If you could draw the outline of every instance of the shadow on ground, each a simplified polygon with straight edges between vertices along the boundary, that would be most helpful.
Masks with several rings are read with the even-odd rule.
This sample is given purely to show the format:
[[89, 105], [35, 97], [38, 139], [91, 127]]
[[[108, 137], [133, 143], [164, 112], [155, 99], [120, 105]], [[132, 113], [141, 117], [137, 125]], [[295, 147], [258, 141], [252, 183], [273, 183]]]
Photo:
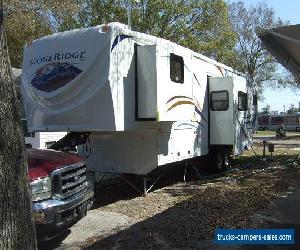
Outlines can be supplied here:
[[[148, 187], [161, 175], [162, 176], [157, 183], [156, 182], [151, 191], [152, 192], [159, 189], [179, 183], [183, 183], [185, 178], [187, 182], [199, 180], [199, 177], [196, 173], [194, 167], [196, 167], [203, 178], [217, 173], [214, 169], [210, 168], [206, 158], [202, 158], [188, 162], [187, 167], [184, 162], [182, 162], [176, 164], [170, 165], [164, 168], [159, 168], [150, 173], [147, 177]], [[140, 193], [121, 179], [114, 180], [113, 184], [108, 183], [96, 189], [95, 194], [95, 200], [92, 209], [96, 209], [116, 202], [122, 200], [128, 200], [133, 199], [137, 197], [143, 196], [142, 192], [143, 188], [143, 176], [127, 175], [124, 177], [140, 190]], [[218, 173], [218, 175], [226, 174], [225, 173]]]
[[[271, 203], [266, 194], [268, 192], [267, 187], [262, 184], [259, 185], [240, 188], [229, 185], [224, 189], [219, 185], [210, 187], [199, 193], [195, 193], [191, 197], [156, 215], [141, 222], [135, 224], [127, 229], [117, 232], [112, 236], [96, 238], [90, 240], [90, 244], [83, 249], [120, 248], [118, 249], [151, 248], [167, 249], [172, 248], [184, 248], [189, 249], [193, 248], [202, 249], [224, 249], [224, 246], [219, 246], [213, 243], [215, 228], [249, 228], [253, 227], [250, 217], [256, 212], [267, 207]], [[260, 228], [292, 228], [299, 229], [300, 224], [270, 224], [260, 225]], [[267, 246], [260, 246], [259, 249], [275, 249]], [[299, 249], [299, 244], [288, 249]], [[299, 241], [299, 230], [295, 240]], [[258, 249], [256, 245], [253, 249]]]
[[69, 229], [67, 229], [59, 235], [53, 238], [46, 241], [42, 241], [38, 242], [38, 249], [43, 250], [50, 250], [58, 248], [62, 245], [63, 240], [71, 233], [71, 230]]
[[[223, 203], [220, 199], [218, 187], [197, 195], [189, 199], [179, 203], [161, 213], [134, 225], [127, 229], [106, 238], [98, 239], [90, 246], [84, 249], [120, 248], [118, 249], [151, 248], [194, 248], [203, 247], [203, 241], [215, 237], [213, 236], [215, 228], [230, 228], [234, 227], [239, 228], [247, 227], [247, 221], [244, 221], [235, 211], [241, 210], [240, 204], [245, 205], [245, 202], [240, 203], [241, 196], [243, 196], [242, 191], [235, 195], [235, 202], [223, 200]], [[242, 208], [244, 210], [242, 218], [252, 213], [251, 206], [246, 206], [246, 209]], [[204, 197], [211, 197], [207, 200], [202, 198]]]
[[[246, 219], [259, 208], [253, 204], [251, 197], [256, 195], [255, 191], [248, 190], [246, 197], [242, 192], [236, 192], [230, 200], [219, 200], [218, 189], [214, 189], [204, 195], [210, 195], [211, 199], [199, 203], [203, 197], [196, 196], [186, 201], [182, 202], [167, 210], [153, 217], [136, 224], [127, 229], [105, 238], [94, 239], [94, 243], [83, 249], [107, 249], [112, 248], [125, 249], [146, 248], [157, 249], [182, 248], [189, 249], [193, 248], [202, 249], [223, 249], [224, 246], [219, 246], [213, 243], [215, 228], [249, 228], [252, 224]], [[284, 228], [299, 228], [300, 224], [296, 225], [284, 225]], [[260, 208], [264, 207], [267, 204], [263, 201]], [[272, 225], [266, 228], [276, 228], [276, 225]], [[299, 249], [299, 245], [289, 249]], [[282, 228], [280, 224], [277, 228]]]
[[[87, 249], [106, 249], [117, 248], [121, 249], [146, 248], [187, 248], [210, 249], [227, 249], [222, 246], [218, 246], [213, 243], [215, 228], [248, 228], [252, 227], [250, 216], [259, 210], [264, 209], [271, 203], [272, 199], [269, 194], [279, 193], [288, 190], [290, 185], [294, 185], [296, 180], [291, 179], [299, 177], [299, 171], [294, 166], [300, 164], [300, 158], [296, 155], [283, 155], [268, 157], [263, 161], [261, 156], [252, 155], [240, 157], [233, 161], [233, 168], [240, 168], [244, 171], [250, 171], [269, 165], [276, 165], [281, 164], [287, 167], [288, 173], [283, 169], [276, 169], [271, 172], [264, 172], [260, 177], [250, 176], [242, 181], [234, 182], [215, 182], [213, 177], [216, 173], [204, 167], [201, 171], [201, 175], [209, 177], [206, 186], [196, 181], [195, 172], [190, 166], [187, 170], [187, 185], [183, 184], [184, 164], [167, 170], [165, 175], [154, 188], [162, 193], [166, 193], [173, 197], [177, 196], [180, 198], [172, 206], [161, 212], [143, 220], [125, 229], [117, 228], [109, 235], [90, 238], [82, 248]], [[140, 195], [124, 182], [117, 185], [109, 186], [97, 192], [94, 209], [122, 200], [129, 200], [125, 205], [135, 204], [129, 201]], [[282, 228], [282, 226], [299, 229], [299, 224], [285, 224], [275, 225], [266, 224], [260, 226], [267, 228]], [[60, 247], [59, 238], [54, 244], [39, 249], [50, 249]], [[263, 246], [252, 249], [275, 249]], [[251, 248], [237, 246], [236, 249], [246, 249]], [[225, 171], [216, 175], [219, 176], [226, 175]], [[299, 244], [295, 247], [290, 249], [300, 249]], [[160, 205], [152, 201], [151, 206], [156, 205]], [[299, 240], [299, 231], [296, 239]], [[181, 185], [172, 185], [176, 183]]]
[[[268, 171], [262, 171], [259, 177], [256, 175], [250, 176], [242, 181], [227, 183], [217, 182], [208, 184], [208, 188], [202, 189], [196, 187], [189, 189], [193, 184], [186, 186], [179, 194], [177, 188], [169, 187], [165, 187], [162, 192], [167, 192], [173, 195], [186, 195], [185, 199], [175, 204], [171, 208], [133, 225], [127, 229], [116, 232], [113, 235], [91, 239], [84, 249], [96, 249], [117, 248], [121, 249], [144, 248], [157, 248], [161, 249], [178, 248], [217, 249], [229, 249], [225, 246], [217, 245], [213, 243], [215, 228], [253, 228], [254, 226], [250, 218], [254, 214], [259, 211], [267, 208], [280, 193], [288, 191], [290, 187], [294, 188], [299, 177], [299, 168], [293, 168], [300, 165], [300, 156], [284, 154], [263, 159], [259, 156], [243, 156], [246, 158], [233, 161], [234, 164], [251, 162], [253, 163], [248, 170], [250, 172], [256, 169], [263, 169], [264, 166], [276, 166], [281, 165], [279, 169], [274, 168]], [[294, 223], [289, 223], [279, 222], [275, 223], [267, 222], [261, 224], [258, 228], [292, 228], [296, 229], [296, 240], [297, 244], [293, 246], [287, 246], [288, 249], [300, 249], [300, 229], [299, 218], [297, 217]], [[235, 246], [234, 249], [281, 249], [282, 246]]]

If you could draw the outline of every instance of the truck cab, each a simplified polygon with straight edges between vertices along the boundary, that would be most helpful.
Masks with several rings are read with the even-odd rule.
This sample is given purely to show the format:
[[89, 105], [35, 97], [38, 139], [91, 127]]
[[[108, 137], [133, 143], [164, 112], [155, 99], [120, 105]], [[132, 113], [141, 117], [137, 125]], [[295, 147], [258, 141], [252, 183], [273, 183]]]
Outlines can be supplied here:
[[86, 166], [84, 158], [74, 154], [50, 150], [34, 149], [28, 148], [27, 154], [29, 178], [32, 195], [32, 203], [33, 217], [36, 225], [37, 237], [40, 240], [45, 240], [53, 237], [75, 224], [79, 220], [86, 215], [87, 210], [92, 206], [94, 193], [92, 186], [88, 183], [86, 175]]

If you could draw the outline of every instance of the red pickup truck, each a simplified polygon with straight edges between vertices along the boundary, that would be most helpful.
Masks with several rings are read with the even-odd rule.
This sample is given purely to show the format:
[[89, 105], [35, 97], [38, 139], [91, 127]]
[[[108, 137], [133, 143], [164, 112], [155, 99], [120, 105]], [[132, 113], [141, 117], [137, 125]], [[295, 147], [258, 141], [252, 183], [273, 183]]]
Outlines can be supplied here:
[[74, 154], [55, 151], [53, 150], [27, 149], [28, 167], [30, 184], [32, 192], [32, 202], [33, 216], [35, 221], [37, 232], [37, 238], [40, 240], [45, 240], [53, 237], [74, 224], [80, 219], [85, 216], [87, 211], [92, 205], [94, 192], [92, 186], [88, 184], [86, 173], [86, 166], [83, 158]]

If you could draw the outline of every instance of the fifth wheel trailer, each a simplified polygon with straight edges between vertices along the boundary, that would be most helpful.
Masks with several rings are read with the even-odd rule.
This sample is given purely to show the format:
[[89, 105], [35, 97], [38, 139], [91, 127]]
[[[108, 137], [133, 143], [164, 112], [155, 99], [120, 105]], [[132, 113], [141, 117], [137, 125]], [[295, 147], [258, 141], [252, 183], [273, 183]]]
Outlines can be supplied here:
[[169, 41], [130, 30], [127, 26], [117, 23], [57, 33], [37, 40], [26, 46], [24, 50], [22, 88], [29, 131], [46, 131], [89, 132], [89, 137], [85, 144], [78, 147], [78, 152], [87, 157], [87, 168], [93, 173], [102, 173], [146, 175], [156, 168], [167, 164], [210, 154], [214, 154], [222, 166], [226, 155], [231, 154], [238, 155], [252, 146], [252, 135], [256, 126], [256, 117], [257, 104], [253, 89], [244, 78], [231, 68]]

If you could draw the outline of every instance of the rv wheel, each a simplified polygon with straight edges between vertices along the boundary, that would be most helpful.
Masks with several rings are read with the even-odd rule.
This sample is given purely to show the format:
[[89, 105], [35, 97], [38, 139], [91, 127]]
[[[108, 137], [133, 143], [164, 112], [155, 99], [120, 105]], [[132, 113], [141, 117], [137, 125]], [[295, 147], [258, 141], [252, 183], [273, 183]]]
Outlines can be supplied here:
[[230, 154], [225, 154], [224, 157], [224, 169], [232, 168], [231, 167], [231, 161]]

